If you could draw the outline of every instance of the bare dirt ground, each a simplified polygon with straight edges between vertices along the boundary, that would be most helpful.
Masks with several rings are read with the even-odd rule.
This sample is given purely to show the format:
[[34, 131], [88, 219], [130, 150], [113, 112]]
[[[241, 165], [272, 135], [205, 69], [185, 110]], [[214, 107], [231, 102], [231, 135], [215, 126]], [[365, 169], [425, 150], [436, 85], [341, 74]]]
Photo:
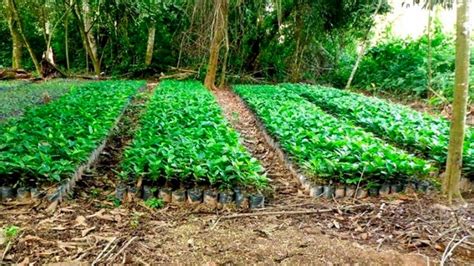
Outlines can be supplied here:
[[[55, 213], [46, 213], [41, 202], [19, 204], [12, 202], [0, 206], [0, 229], [14, 225], [21, 228], [16, 236], [0, 239], [0, 263], [33, 263], [40, 264], [64, 262], [79, 264], [106, 264], [119, 263], [150, 264], [223, 264], [278, 263], [291, 264], [312, 263], [316, 264], [343, 263], [413, 265], [437, 263], [445, 256], [446, 261], [461, 264], [472, 264], [474, 260], [474, 200], [468, 199], [467, 204], [453, 208], [446, 207], [435, 196], [423, 196], [412, 193], [384, 198], [357, 200], [348, 199], [341, 201], [309, 198], [299, 191], [297, 182], [291, 178], [285, 165], [265, 141], [256, 126], [255, 118], [238, 100], [232, 92], [225, 90], [215, 92], [217, 100], [223, 107], [226, 116], [240, 133], [244, 144], [264, 165], [276, 191], [275, 196], [264, 209], [251, 211], [245, 210], [208, 210], [201, 207], [169, 205], [160, 210], [149, 209], [139, 200], [116, 207], [113, 199], [116, 167], [124, 147], [129, 142], [135, 128], [140, 107], [132, 107], [125, 117], [120, 129], [109, 143], [96, 166], [78, 185], [70, 199], [62, 203]], [[453, 255], [443, 255], [444, 251], [456, 245]]]

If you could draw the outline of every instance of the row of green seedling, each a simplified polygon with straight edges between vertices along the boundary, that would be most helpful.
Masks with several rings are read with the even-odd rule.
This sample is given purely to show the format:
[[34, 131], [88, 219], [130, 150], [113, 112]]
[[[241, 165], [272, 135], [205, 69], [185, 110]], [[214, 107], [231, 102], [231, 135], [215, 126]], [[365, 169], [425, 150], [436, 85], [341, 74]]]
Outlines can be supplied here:
[[265, 198], [264, 194], [254, 193], [249, 193], [238, 188], [231, 190], [219, 191], [215, 189], [203, 187], [196, 187], [185, 189], [181, 188], [173, 189], [170, 187], [154, 187], [145, 185], [140, 189], [138, 189], [134, 186], [125, 186], [123, 183], [117, 186], [115, 195], [118, 200], [123, 201], [131, 200], [134, 198], [141, 198], [146, 201], [154, 198], [159, 199], [168, 204], [183, 205], [198, 205], [202, 204], [212, 209], [219, 208], [232, 208], [249, 209], [264, 208]]
[[53, 80], [51, 81], [35, 83], [27, 82], [0, 82], [0, 124], [11, 118], [15, 118], [20, 116], [27, 110], [35, 107], [40, 104], [44, 104], [60, 97], [66, 94], [74, 87], [79, 86], [85, 82], [62, 80]]
[[1, 125], [0, 144], [0, 185], [13, 188], [27, 188], [58, 187], [50, 196], [52, 200], [61, 197], [74, 186], [76, 181], [80, 178], [84, 170], [93, 163], [100, 153], [108, 136], [118, 121], [126, 106], [139, 87], [145, 84], [141, 82], [133, 82], [112, 81], [92, 83], [74, 88], [69, 93], [58, 99], [47, 104], [30, 109], [19, 119], [12, 119]]
[[264, 86], [239, 85], [234, 89], [255, 113], [265, 128], [273, 138], [277, 140], [278, 145], [288, 156], [289, 162], [296, 166], [300, 182], [304, 185], [360, 185], [367, 189], [379, 188], [384, 184], [392, 184], [409, 182], [417, 180], [428, 179], [430, 174], [435, 170], [428, 162], [387, 144], [373, 135], [346, 121], [335, 118], [301, 97], [291, 92], [279, 89], [274, 86]]
[[0, 93], [10, 90], [20, 88], [27, 85], [31, 84], [31, 81], [25, 80], [0, 80]]
[[257, 160], [251, 156], [244, 146], [240, 144], [238, 134], [226, 121], [213, 95], [197, 81], [176, 81], [168, 80], [160, 83], [154, 93], [140, 122], [140, 128], [136, 133], [130, 146], [125, 150], [121, 167], [121, 176], [125, 183], [135, 183], [140, 179], [144, 185], [156, 187], [188, 188], [197, 187], [211, 187], [224, 191], [239, 188], [246, 191], [259, 192], [266, 191], [268, 187], [267, 179], [263, 172], [263, 168]]
[[355, 198], [360, 199], [368, 197], [376, 197], [380, 196], [385, 197], [392, 194], [416, 192], [425, 193], [434, 191], [437, 189], [430, 182], [423, 180], [416, 180], [404, 183], [388, 183], [380, 184], [380, 186], [373, 186], [368, 188], [363, 186], [338, 184], [328, 184], [324, 185], [320, 184], [313, 184], [304, 179], [304, 177], [300, 176], [300, 180], [305, 191], [311, 196], [317, 198], [326, 198], [330, 199], [335, 198]]
[[[449, 137], [450, 125], [449, 121], [443, 118], [437, 118], [425, 113], [421, 113], [404, 106], [388, 102], [387, 101], [350, 92], [326, 87], [292, 84], [283, 84], [284, 87], [296, 93], [312, 102], [328, 112], [337, 116], [342, 119], [346, 119], [358, 125], [393, 144], [431, 160], [435, 161], [439, 167], [444, 167], [447, 159], [447, 151], [449, 144]], [[463, 164], [463, 172], [466, 176], [474, 178], [474, 132], [467, 127], [464, 145]]]

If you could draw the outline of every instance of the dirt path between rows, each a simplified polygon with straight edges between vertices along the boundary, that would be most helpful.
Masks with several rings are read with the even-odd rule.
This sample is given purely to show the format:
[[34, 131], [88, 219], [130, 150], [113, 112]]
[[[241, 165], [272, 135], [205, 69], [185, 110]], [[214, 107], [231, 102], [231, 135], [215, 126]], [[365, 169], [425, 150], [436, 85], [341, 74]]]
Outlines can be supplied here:
[[259, 160], [264, 167], [267, 175], [271, 179], [271, 184], [275, 191], [275, 197], [272, 201], [277, 204], [281, 202], [288, 203], [298, 192], [299, 182], [293, 178], [291, 173], [284, 161], [279, 157], [274, 149], [265, 139], [263, 133], [258, 128], [256, 119], [252, 112], [248, 110], [238, 97], [234, 93], [228, 89], [214, 91], [215, 96], [223, 111], [225, 117], [240, 134], [242, 144], [250, 151], [255, 158]]
[[[456, 242], [474, 229], [474, 210], [472, 202], [462, 207], [451, 209], [438, 203], [436, 198], [408, 194], [379, 199], [366, 199], [362, 201], [343, 201], [317, 200], [302, 195], [298, 190], [298, 182], [291, 178], [284, 164], [266, 142], [257, 128], [253, 115], [242, 105], [231, 91], [226, 90], [215, 93], [225, 115], [240, 134], [244, 144], [254, 156], [264, 165], [276, 191], [275, 196], [264, 209], [252, 211], [253, 213], [298, 211], [307, 212], [325, 211], [321, 213], [268, 215], [228, 218], [238, 212], [204, 210], [198, 207], [168, 205], [162, 210], [150, 210], [140, 200], [116, 207], [113, 199], [117, 159], [129, 139], [116, 139], [109, 143], [98, 164], [76, 189], [76, 195], [62, 204], [54, 214], [45, 213], [40, 204], [19, 205], [12, 203], [0, 206], [0, 228], [16, 226], [20, 229], [18, 235], [9, 239], [0, 239], [0, 263], [54, 263], [58, 262], [111, 264], [115, 263], [154, 264], [243, 264], [258, 263], [313, 264], [344, 263], [414, 265], [422, 265], [438, 261], [447, 245], [456, 233]], [[459, 245], [453, 257], [456, 263], [472, 262], [472, 254], [469, 250], [472, 238]], [[118, 131], [119, 137], [137, 124], [133, 111], [125, 116], [132, 123]]]

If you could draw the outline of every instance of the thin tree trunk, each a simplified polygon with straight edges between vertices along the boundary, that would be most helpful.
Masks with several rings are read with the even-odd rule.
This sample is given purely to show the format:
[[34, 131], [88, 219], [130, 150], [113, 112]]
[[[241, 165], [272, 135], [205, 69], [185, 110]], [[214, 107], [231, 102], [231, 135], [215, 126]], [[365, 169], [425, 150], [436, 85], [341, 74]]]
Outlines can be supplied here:
[[459, 183], [461, 173], [463, 149], [465, 130], [466, 112], [468, 99], [469, 79], [470, 37], [470, 27], [469, 23], [470, 9], [470, 0], [457, 0], [456, 44], [455, 81], [453, 107], [453, 114], [451, 123], [450, 138], [445, 178], [443, 181], [443, 193], [447, 194], [449, 204], [455, 199], [461, 198]]
[[[362, 44], [361, 50], [360, 50], [353, 68], [351, 72], [350, 76], [346, 84], [345, 89], [349, 89], [351, 85], [356, 72], [360, 63], [362, 59], [365, 54], [365, 52], [369, 39], [369, 35], [374, 24], [373, 22], [369, 27], [364, 37]], [[373, 17], [375, 18], [381, 6], [383, 0], [379, 0], [378, 4], [374, 12]]]
[[154, 44], [155, 40], [156, 26], [154, 25], [148, 29], [148, 38], [146, 54], [145, 61], [145, 65], [147, 65], [147, 66], [151, 64], [153, 56]]
[[208, 89], [212, 89], [215, 87], [215, 83], [217, 70], [218, 65], [219, 53], [221, 47], [221, 43], [223, 39], [225, 23], [225, 19], [224, 17], [227, 12], [227, 0], [214, 0], [215, 9], [213, 22], [212, 29], [212, 35], [210, 49], [210, 53], [207, 71], [204, 84]]
[[23, 46], [21, 41], [21, 37], [17, 31], [15, 30], [11, 30], [12, 36], [12, 42], [13, 46], [12, 53], [12, 67], [16, 69], [18, 68], [22, 68], [22, 51]]
[[432, 28], [432, 7], [430, 7], [428, 11], [428, 15], [427, 36], [428, 40], [427, 61], [427, 71], [428, 73], [427, 78], [428, 78], [427, 82], [428, 90], [428, 98], [430, 98], [432, 89], [432, 38], [431, 34]]
[[89, 44], [91, 48], [91, 52], [93, 53], [95, 58], [98, 58], [97, 47], [92, 28], [91, 13], [90, 9], [89, 0], [84, 0], [82, 1], [83, 5], [82, 7], [83, 15], [83, 19], [85, 31]]
[[54, 59], [54, 55], [53, 50], [51, 44], [52, 35], [52, 31], [50, 26], [50, 22], [48, 20], [45, 22], [44, 29], [46, 41], [46, 50], [44, 55], [46, 60], [52, 64], [55, 65]]
[[66, 15], [64, 21], [64, 28], [65, 32], [64, 34], [65, 38], [64, 39], [65, 44], [65, 48], [66, 66], [68, 72], [70, 69], [69, 49], [68, 40], [68, 15]]
[[223, 11], [224, 29], [223, 28], [224, 33], [224, 37], [223, 35], [225, 46], [225, 51], [223, 60], [222, 65], [220, 80], [219, 87], [222, 88], [224, 87], [226, 79], [226, 75], [228, 58], [230, 47], [229, 43], [228, 24], [228, 10], [226, 7]]
[[293, 55], [293, 61], [291, 69], [291, 81], [293, 82], [297, 82], [300, 80], [301, 72], [300, 66], [299, 62], [302, 44], [301, 40], [302, 36], [303, 24], [302, 13], [302, 11], [303, 13], [301, 0], [300, 0], [296, 2], [295, 26], [294, 38], [296, 41], [295, 47]]
[[35, 55], [33, 50], [30, 45], [23, 31], [23, 30], [20, 17], [16, 8], [16, 4], [14, 0], [6, 0], [6, 5], [8, 9], [11, 13], [13, 17], [13, 20], [16, 22], [15, 25], [19, 34], [20, 34], [21, 38], [29, 53], [36, 70], [39, 73], [41, 73], [41, 67]]
[[[101, 75], [100, 74], [100, 61], [97, 55], [97, 50], [94, 38], [91, 31], [91, 26], [90, 22], [85, 22], [90, 19], [88, 19], [89, 13], [88, 15], [89, 9], [88, 2], [84, 0], [83, 5], [82, 13], [84, 13], [84, 19], [81, 15], [81, 12], [76, 5], [74, 9], [74, 13], [78, 21], [80, 34], [83, 42], [84, 47], [86, 51], [86, 65], [88, 66], [88, 58], [90, 58], [93, 65], [94, 71], [97, 76]], [[87, 11], [86, 13], [83, 12]]]
[[13, 12], [10, 7], [9, 2], [8, 0], [5, 0], [4, 3], [6, 10], [8, 24], [12, 39], [12, 68], [16, 69], [22, 67], [22, 49], [23, 47], [20, 33], [18, 31], [17, 21], [14, 18]]

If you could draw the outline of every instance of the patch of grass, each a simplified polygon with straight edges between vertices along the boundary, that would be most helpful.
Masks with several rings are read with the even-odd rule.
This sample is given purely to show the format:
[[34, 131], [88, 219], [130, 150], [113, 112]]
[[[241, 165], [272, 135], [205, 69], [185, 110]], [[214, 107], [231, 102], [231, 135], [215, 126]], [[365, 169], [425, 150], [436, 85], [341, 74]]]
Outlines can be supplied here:
[[12, 225], [8, 225], [3, 229], [3, 233], [8, 242], [16, 238], [19, 234], [21, 230], [18, 226]]
[[145, 205], [150, 208], [157, 209], [162, 208], [164, 207], [164, 203], [163, 199], [159, 198], [154, 198], [154, 197], [145, 201]]
[[100, 189], [96, 188], [92, 188], [90, 191], [90, 196], [93, 198], [98, 198], [100, 194]]

